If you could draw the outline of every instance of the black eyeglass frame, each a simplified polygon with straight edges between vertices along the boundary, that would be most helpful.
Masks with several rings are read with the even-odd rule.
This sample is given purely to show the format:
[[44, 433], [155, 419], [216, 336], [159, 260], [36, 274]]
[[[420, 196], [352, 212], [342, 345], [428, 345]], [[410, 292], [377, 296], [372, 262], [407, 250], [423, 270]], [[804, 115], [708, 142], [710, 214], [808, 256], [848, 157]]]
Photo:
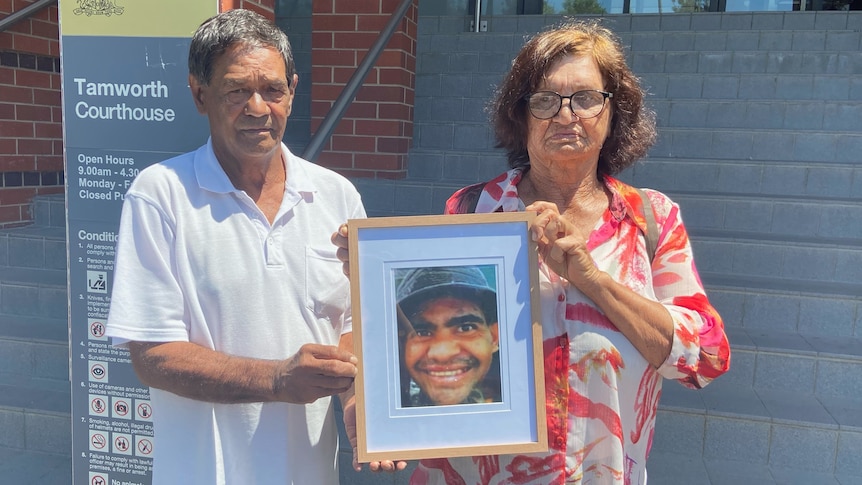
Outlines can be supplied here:
[[[589, 119], [597, 117], [603, 112], [609, 98], [613, 98], [613, 94], [614, 93], [595, 89], [587, 89], [578, 91], [567, 96], [564, 96], [554, 91], [547, 90], [539, 91], [525, 95], [523, 98], [527, 101], [527, 106], [530, 113], [533, 117], [542, 120], [550, 119], [556, 116], [562, 109], [564, 99], [569, 99], [569, 107], [573, 115], [580, 119]], [[576, 96], [584, 92], [596, 92], [602, 95], [602, 107], [595, 115], [587, 116], [583, 116], [577, 115], [572, 107], [572, 99]], [[545, 117], [536, 116], [530, 104], [530, 98], [539, 94], [553, 94], [559, 97], [559, 107], [551, 116]]]

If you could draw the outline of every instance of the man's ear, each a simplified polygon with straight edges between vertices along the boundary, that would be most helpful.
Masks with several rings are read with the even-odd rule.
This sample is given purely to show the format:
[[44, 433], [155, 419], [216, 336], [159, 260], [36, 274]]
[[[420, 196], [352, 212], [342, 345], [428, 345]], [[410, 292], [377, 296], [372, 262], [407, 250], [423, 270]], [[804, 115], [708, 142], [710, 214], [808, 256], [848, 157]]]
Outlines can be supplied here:
[[205, 98], [204, 87], [194, 76], [190, 74], [188, 78], [189, 82], [188, 83], [191, 91], [192, 97], [196, 107], [197, 111], [201, 114], [206, 114]]
[[494, 346], [494, 351], [499, 351], [499, 326], [497, 322], [493, 322], [489, 327], [489, 329], [492, 335], [492, 339]]
[[293, 74], [293, 76], [291, 80], [290, 81], [290, 86], [291, 91], [295, 93], [297, 87], [299, 82], [299, 79], [298, 74]]

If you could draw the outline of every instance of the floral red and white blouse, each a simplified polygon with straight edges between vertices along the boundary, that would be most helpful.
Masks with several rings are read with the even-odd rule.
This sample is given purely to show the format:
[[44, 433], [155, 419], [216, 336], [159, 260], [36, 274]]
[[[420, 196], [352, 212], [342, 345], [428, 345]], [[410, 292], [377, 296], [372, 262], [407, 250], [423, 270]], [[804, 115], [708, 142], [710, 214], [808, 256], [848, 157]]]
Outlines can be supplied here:
[[[671, 353], [659, 369], [654, 369], [593, 302], [539, 262], [549, 452], [538, 454], [488, 456], [422, 460], [410, 479], [411, 485], [440, 484], [450, 485], [599, 483], [604, 484], [646, 484], [646, 463], [652, 440], [663, 377], [673, 379], [690, 388], [700, 388], [729, 369], [730, 349], [721, 318], [708, 300], [694, 264], [689, 238], [681, 219], [678, 206], [661, 192], [646, 190], [660, 231], [656, 252], [651, 265], [644, 238], [647, 228], [640, 196], [635, 189], [609, 176], [603, 180], [613, 194], [612, 203], [590, 235], [588, 246], [597, 266], [634, 291], [664, 304], [673, 317], [675, 329]], [[516, 191], [523, 172], [515, 168], [489, 182], [460, 189], [447, 201], [446, 213], [460, 213], [470, 209], [468, 200], [481, 190], [474, 211], [479, 213], [526, 210]]]

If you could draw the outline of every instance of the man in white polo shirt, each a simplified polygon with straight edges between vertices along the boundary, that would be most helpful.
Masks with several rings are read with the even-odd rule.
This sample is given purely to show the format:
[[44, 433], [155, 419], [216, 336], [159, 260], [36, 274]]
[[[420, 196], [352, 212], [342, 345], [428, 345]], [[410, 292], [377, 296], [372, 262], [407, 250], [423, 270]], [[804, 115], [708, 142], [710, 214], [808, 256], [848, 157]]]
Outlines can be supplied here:
[[200, 149], [143, 169], [125, 197], [118, 244], [115, 277], [107, 331], [117, 345], [128, 345], [135, 372], [151, 389], [155, 435], [153, 484], [337, 484], [337, 435], [330, 397], [337, 394], [350, 399], [357, 361], [352, 351], [349, 287], [329, 236], [345, 220], [366, 216], [358, 192], [344, 177], [294, 156], [281, 142], [298, 81], [288, 39], [273, 23], [247, 10], [232, 10], [205, 21], [193, 36], [189, 56], [191, 94], [200, 113], [208, 117], [211, 138]]

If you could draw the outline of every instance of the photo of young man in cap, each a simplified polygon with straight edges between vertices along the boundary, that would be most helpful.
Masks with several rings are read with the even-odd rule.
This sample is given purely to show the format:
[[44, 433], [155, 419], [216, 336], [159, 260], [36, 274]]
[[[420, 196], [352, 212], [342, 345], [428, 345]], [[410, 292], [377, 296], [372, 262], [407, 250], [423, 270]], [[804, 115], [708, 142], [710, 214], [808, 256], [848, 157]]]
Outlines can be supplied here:
[[481, 268], [490, 269], [492, 275], [494, 266], [448, 266], [402, 269], [396, 270], [396, 290], [401, 371], [401, 388], [402, 406], [408, 407], [500, 402], [499, 329], [497, 314], [497, 295]]

